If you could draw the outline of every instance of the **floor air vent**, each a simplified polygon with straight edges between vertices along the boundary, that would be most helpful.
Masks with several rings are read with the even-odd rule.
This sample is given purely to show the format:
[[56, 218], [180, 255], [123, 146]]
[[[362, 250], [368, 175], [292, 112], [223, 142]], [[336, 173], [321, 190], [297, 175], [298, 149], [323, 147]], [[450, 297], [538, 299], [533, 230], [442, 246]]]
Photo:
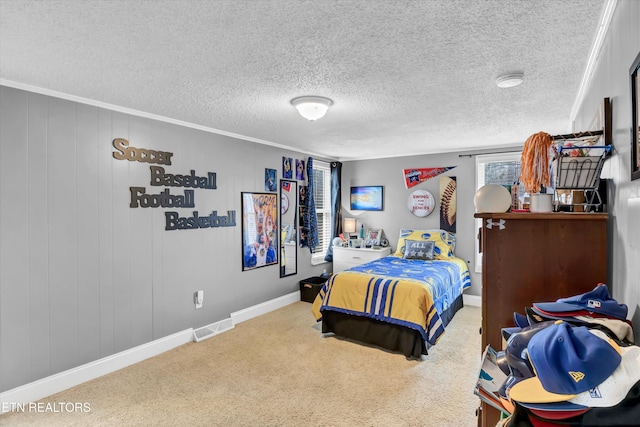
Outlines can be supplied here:
[[194, 330], [193, 339], [196, 342], [198, 342], [234, 328], [233, 319], [229, 318]]

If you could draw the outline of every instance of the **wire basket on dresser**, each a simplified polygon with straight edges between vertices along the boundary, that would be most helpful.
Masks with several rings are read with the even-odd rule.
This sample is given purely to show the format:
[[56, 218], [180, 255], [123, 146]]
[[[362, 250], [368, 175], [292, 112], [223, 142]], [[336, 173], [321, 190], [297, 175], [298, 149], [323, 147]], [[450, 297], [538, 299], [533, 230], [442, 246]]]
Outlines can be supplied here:
[[[612, 147], [608, 146], [589, 146], [589, 155], [573, 156], [569, 154], [570, 150], [576, 150], [575, 146], [562, 146], [557, 148], [558, 154], [554, 162], [555, 172], [555, 178], [554, 185], [556, 210], [561, 210], [559, 206], [581, 206], [584, 211], [588, 211], [592, 209], [597, 209], [603, 202], [599, 193], [600, 177], [604, 162]], [[585, 196], [579, 199], [573, 197], [573, 190], [581, 190]]]

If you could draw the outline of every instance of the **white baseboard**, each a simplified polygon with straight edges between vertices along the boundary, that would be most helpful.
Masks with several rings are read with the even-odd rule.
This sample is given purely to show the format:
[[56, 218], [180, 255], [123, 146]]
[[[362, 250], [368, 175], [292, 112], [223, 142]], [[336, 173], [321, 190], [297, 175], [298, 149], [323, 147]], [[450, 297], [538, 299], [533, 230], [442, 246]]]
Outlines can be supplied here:
[[235, 325], [283, 307], [290, 304], [300, 301], [300, 291], [297, 291], [278, 298], [235, 312], [230, 315], [234, 325]]
[[[4, 392], [0, 393], [0, 414], [9, 411], [13, 405], [33, 402], [91, 380], [126, 367], [162, 353], [189, 342], [193, 342], [194, 330], [191, 328], [174, 334], [74, 368], [53, 375]], [[234, 325], [293, 303], [300, 301], [300, 291], [289, 294], [230, 314]]]
[[118, 353], [53, 375], [4, 392], [0, 394], [0, 413], [10, 409], [12, 404], [33, 402], [88, 381], [129, 366], [172, 349], [179, 346], [193, 341], [193, 329], [188, 329]]
[[463, 294], [463, 302], [465, 306], [468, 306], [481, 307], [481, 298], [480, 296]]

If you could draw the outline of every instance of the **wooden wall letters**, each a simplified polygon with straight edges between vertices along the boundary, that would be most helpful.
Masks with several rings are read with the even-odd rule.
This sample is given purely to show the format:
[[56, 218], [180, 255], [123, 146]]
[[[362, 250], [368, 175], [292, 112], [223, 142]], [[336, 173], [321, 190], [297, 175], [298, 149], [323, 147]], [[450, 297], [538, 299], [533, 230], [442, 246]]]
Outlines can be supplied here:
[[[169, 188], [164, 189], [158, 193], [154, 194], [147, 193], [146, 187], [131, 186], [130, 191], [130, 208], [195, 208], [195, 191], [191, 189], [185, 189], [182, 194], [172, 194]], [[165, 212], [165, 231], [206, 228], [229, 227], [236, 226], [236, 214], [235, 210], [227, 211], [227, 216], [218, 216], [217, 211], [202, 217], [198, 211], [192, 211], [192, 217], [180, 217], [179, 212]], [[169, 187], [179, 187], [216, 190], [216, 174], [212, 172], [207, 172], [206, 176], [198, 176], [195, 170], [191, 170], [189, 174], [177, 174], [167, 173], [162, 166], [150, 166], [150, 186], [155, 187], [160, 186]], [[115, 150], [112, 156], [117, 160], [124, 160], [136, 162], [170, 165], [173, 153], [134, 147], [129, 145], [128, 140], [121, 138], [117, 138], [112, 141]]]

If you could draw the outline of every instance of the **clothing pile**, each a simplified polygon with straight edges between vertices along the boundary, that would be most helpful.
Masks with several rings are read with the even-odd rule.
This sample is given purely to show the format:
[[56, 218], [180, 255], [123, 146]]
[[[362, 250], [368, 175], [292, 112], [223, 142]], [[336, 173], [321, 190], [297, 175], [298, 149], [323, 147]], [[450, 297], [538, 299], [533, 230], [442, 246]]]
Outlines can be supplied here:
[[496, 364], [507, 376], [498, 393], [502, 405], [512, 415], [500, 421], [499, 426], [513, 427], [596, 426], [640, 426], [640, 347], [635, 345], [631, 322], [627, 320], [628, 308], [611, 297], [606, 284], [599, 284], [592, 291], [552, 302], [536, 303], [525, 309], [525, 314], [514, 313], [515, 327], [502, 329], [502, 334], [507, 342], [506, 350], [497, 353]]

